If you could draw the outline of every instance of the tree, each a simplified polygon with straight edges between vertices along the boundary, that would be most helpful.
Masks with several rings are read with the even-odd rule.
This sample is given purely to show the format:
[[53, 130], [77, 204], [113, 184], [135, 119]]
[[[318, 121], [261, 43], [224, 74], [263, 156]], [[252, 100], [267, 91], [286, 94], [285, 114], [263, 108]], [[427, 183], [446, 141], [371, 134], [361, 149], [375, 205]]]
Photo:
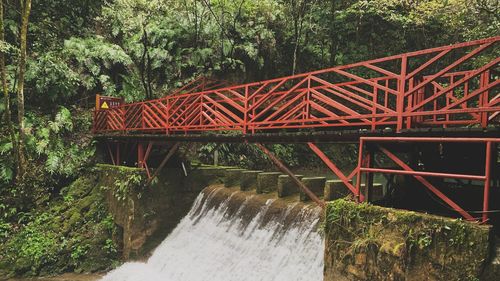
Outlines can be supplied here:
[[306, 17], [312, 6], [315, 1], [313, 0], [286, 0], [289, 7], [289, 13], [291, 14], [293, 29], [293, 41], [294, 47], [293, 51], [292, 68], [292, 75], [296, 74], [297, 67], [298, 53], [301, 42], [302, 37], [304, 28], [304, 22]]
[[15, 135], [14, 128], [12, 122], [12, 116], [10, 104], [10, 96], [8, 87], [7, 76], [6, 64], [5, 57], [5, 53], [8, 49], [5, 40], [4, 14], [4, 4], [3, 0], [0, 0], [0, 43], [6, 45], [0, 51], [0, 73], [2, 84], [2, 89], [4, 100], [5, 120], [7, 127], [8, 132], [13, 147], [12, 152], [14, 163], [19, 163], [19, 152], [17, 142]]
[[18, 148], [18, 177], [23, 177], [25, 172], [26, 159], [24, 154], [25, 128], [25, 124], [24, 117], [25, 113], [24, 96], [24, 89], [27, 55], [27, 38], [29, 18], [31, 10], [31, 0], [21, 0], [21, 19], [20, 42], [20, 52], [18, 66], [18, 80], [17, 95], [18, 117], [19, 136], [17, 150]]

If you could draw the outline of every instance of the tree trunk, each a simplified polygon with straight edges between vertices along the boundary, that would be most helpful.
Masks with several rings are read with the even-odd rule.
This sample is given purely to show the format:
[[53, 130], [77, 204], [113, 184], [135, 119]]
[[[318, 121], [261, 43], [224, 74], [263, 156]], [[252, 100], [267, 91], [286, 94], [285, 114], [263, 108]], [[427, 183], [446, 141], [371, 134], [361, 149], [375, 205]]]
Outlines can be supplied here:
[[143, 24], [143, 33], [142, 40], [143, 48], [144, 48], [141, 60], [141, 79], [145, 91], [146, 99], [151, 99], [151, 97], [150, 88], [148, 84], [148, 80], [149, 78], [147, 73], [148, 71], [148, 40], [146, 28], [146, 24]]
[[31, 10], [31, 0], [21, 0], [22, 14], [21, 22], [20, 39], [20, 55], [18, 65], [19, 72], [18, 73], [17, 101], [18, 105], [18, 118], [19, 136], [18, 141], [19, 159], [19, 170], [17, 175], [19, 177], [24, 177], [26, 161], [24, 153], [25, 131], [24, 117], [25, 113], [24, 102], [24, 88], [26, 67], [27, 53], [27, 38], [29, 18]]
[[337, 44], [336, 39], [335, 22], [336, 18], [335, 17], [336, 9], [336, 5], [335, 5], [337, 0], [331, 0], [331, 11], [329, 31], [330, 39], [330, 51], [329, 49], [330, 55], [330, 66], [334, 66], [336, 63], [336, 52], [337, 48], [336, 46]]
[[[3, 94], [4, 98], [5, 116], [5, 120], [7, 127], [8, 132], [13, 146], [12, 153], [13, 160], [16, 165], [16, 173], [17, 173], [19, 161], [18, 162], [19, 154], [18, 147], [12, 122], [12, 115], [10, 107], [10, 98], [7, 80], [6, 71], [6, 67], [5, 54], [2, 52], [0, 52], [0, 72], [2, 87]], [[0, 41], [5, 41], [4, 15], [3, 0], [0, 0]]]

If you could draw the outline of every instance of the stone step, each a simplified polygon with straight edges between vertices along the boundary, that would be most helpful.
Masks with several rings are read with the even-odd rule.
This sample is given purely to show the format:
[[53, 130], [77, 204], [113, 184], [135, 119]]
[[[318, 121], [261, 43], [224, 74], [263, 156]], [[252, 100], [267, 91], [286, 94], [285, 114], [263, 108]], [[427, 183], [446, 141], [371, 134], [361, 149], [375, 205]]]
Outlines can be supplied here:
[[[309, 190], [319, 197], [322, 197], [324, 192], [325, 187], [326, 179], [325, 177], [305, 177], [301, 179], [301, 180], [304, 185], [309, 188]], [[304, 191], [300, 190], [300, 201], [305, 202], [311, 200], [307, 194]]]
[[[325, 201], [332, 201], [338, 199], [343, 198], [350, 194], [351, 194], [351, 192], [344, 183], [340, 180], [328, 180], [325, 185], [324, 196]], [[352, 184], [352, 179], [348, 182]]]
[[[328, 180], [325, 185], [324, 196], [325, 201], [331, 201], [346, 197], [352, 193], [345, 185], [341, 180]], [[380, 183], [373, 183], [373, 187], [372, 191], [373, 196], [372, 201], [380, 200], [384, 197], [383, 190], [383, 185]], [[361, 193], [366, 196], [366, 188], [364, 182], [361, 186]], [[351, 183], [352, 185], [352, 181], [348, 181]]]
[[198, 168], [198, 171], [200, 171], [201, 175], [205, 176], [209, 176], [224, 177], [225, 175], [225, 170], [227, 170], [223, 167], [217, 166], [202, 166]]
[[225, 170], [224, 186], [227, 187], [233, 187], [239, 185], [240, 181], [240, 178], [243, 171], [247, 171], [245, 169], [233, 168], [234, 169], [229, 169]]
[[263, 173], [263, 171], [248, 170], [241, 172], [240, 183], [240, 190], [244, 191], [256, 189], [257, 187], [257, 177], [259, 173]]
[[268, 193], [272, 192], [277, 191], [278, 185], [278, 177], [282, 174], [279, 172], [262, 172], [264, 173], [259, 173], [257, 176], [257, 181], [256, 192], [257, 194]]
[[[290, 176], [286, 175], [280, 175], [278, 178], [278, 187], [277, 189], [278, 193], [278, 197], [282, 198], [288, 196], [299, 193], [299, 188], [295, 182], [294, 183], [292, 179]], [[295, 175], [299, 180], [303, 178], [305, 176], [301, 175]]]
[[[384, 191], [383, 186], [381, 183], [373, 183], [372, 192], [372, 196], [371, 201], [377, 201], [383, 199], [384, 195]], [[367, 196], [367, 189], [365, 185], [366, 184], [361, 184], [361, 193], [365, 196]]]

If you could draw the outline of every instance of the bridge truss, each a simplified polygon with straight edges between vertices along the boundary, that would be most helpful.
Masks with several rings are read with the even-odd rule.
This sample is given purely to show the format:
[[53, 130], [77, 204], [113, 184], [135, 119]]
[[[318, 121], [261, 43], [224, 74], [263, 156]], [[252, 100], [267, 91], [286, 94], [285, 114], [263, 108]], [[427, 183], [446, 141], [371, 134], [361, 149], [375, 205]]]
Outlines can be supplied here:
[[[373, 173], [396, 174], [412, 176], [454, 210], [468, 220], [477, 220], [427, 180], [427, 177], [453, 178], [484, 181], [484, 191], [482, 221], [488, 221], [490, 184], [493, 173], [497, 172], [496, 147], [500, 141], [497, 131], [500, 119], [499, 64], [499, 36], [490, 38], [387, 57], [286, 77], [234, 86], [212, 80], [199, 79], [163, 98], [136, 103], [123, 104], [107, 109], [94, 110], [93, 133], [105, 138], [112, 163], [120, 164], [120, 151], [124, 149], [124, 144], [134, 140], [132, 146], [137, 148], [138, 166], [145, 169], [151, 178], [160, 170], [179, 147], [178, 142], [187, 141], [196, 134], [201, 141], [208, 140], [206, 134], [212, 132], [223, 134], [230, 131], [236, 132], [235, 140], [244, 141], [261, 139], [263, 143], [274, 134], [307, 134], [312, 131], [335, 133], [347, 131], [353, 132], [353, 138], [359, 145], [358, 165], [349, 175], [345, 175], [320, 149], [313, 140], [306, 141], [311, 150], [331, 169], [353, 194], [358, 201], [370, 200], [370, 189]], [[472, 175], [417, 171], [384, 146], [388, 142], [411, 143], [425, 142], [434, 143], [485, 143], [485, 158], [484, 175]], [[153, 145], [166, 145], [161, 139], [175, 140], [175, 144], [152, 175], [147, 164]], [[374, 168], [374, 154], [377, 150], [395, 162], [401, 170]], [[430, 137], [425, 133], [436, 129], [453, 132], [462, 132], [460, 137]], [[283, 163], [261, 144], [258, 145], [282, 171], [293, 176]], [[361, 175], [366, 174], [367, 194], [360, 194]], [[376, 135], [381, 131], [391, 131], [391, 137]], [[472, 137], [471, 128], [476, 128], [478, 137]], [[375, 136], [365, 137], [361, 132], [373, 133]], [[322, 205], [321, 200], [310, 194], [313, 200]], [[490, 135], [482, 134], [488, 130], [494, 130]], [[324, 140], [328, 140], [329, 135], [325, 133]], [[300, 186], [309, 194], [306, 186]]]

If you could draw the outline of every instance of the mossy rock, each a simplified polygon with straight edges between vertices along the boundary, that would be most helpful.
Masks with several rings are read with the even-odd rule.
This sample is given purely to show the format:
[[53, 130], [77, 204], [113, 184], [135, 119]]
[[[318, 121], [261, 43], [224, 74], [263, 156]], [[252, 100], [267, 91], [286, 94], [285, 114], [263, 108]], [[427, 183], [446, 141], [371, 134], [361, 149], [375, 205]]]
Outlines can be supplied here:
[[262, 172], [264, 173], [259, 173], [257, 176], [257, 182], [256, 193], [260, 194], [273, 192], [277, 190], [278, 180], [278, 176], [282, 174], [278, 172]]

